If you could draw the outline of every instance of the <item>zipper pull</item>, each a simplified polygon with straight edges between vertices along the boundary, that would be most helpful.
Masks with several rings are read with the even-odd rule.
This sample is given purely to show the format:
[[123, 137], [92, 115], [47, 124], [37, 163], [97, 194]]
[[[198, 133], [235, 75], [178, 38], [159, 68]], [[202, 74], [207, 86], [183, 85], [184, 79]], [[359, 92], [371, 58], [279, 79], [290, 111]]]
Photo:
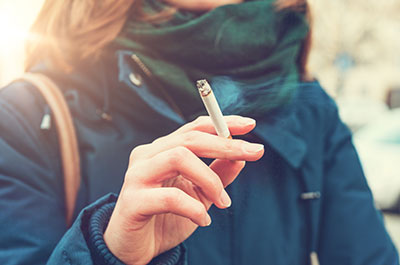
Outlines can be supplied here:
[[96, 112], [99, 117], [104, 120], [110, 122], [112, 121], [112, 115], [108, 113], [103, 110], [97, 109]]
[[49, 114], [45, 114], [42, 119], [40, 126], [40, 129], [43, 130], [49, 130], [51, 127], [51, 115]]
[[43, 130], [50, 130], [51, 128], [51, 114], [50, 107], [47, 105], [46, 104], [43, 117], [40, 125], [40, 129]]

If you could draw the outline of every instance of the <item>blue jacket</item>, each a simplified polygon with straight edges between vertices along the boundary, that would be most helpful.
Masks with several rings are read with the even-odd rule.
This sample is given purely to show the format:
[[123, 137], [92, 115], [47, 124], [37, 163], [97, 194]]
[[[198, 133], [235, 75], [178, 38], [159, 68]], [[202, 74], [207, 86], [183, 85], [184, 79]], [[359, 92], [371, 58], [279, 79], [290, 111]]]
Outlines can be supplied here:
[[[310, 265], [310, 252], [318, 253], [320, 265], [399, 265], [397, 253], [384, 227], [380, 213], [374, 208], [372, 196], [365, 179], [356, 153], [352, 144], [351, 133], [340, 120], [333, 100], [326, 95], [317, 82], [303, 84], [290, 104], [263, 117], [258, 117], [255, 131], [244, 137], [250, 141], [263, 143], [266, 147], [264, 157], [258, 162], [249, 163], [237, 179], [228, 189], [233, 202], [227, 211], [211, 207], [212, 226], [200, 228], [184, 243], [154, 259], [151, 264], [229, 265], [250, 264], [293, 265]], [[41, 119], [49, 110], [39, 93], [28, 83], [16, 82], [0, 90], [0, 264], [121, 264], [105, 246], [102, 235], [111, 214], [127, 168], [130, 151], [137, 145], [148, 143], [175, 130], [187, 121], [172, 110], [162, 97], [142, 80], [134, 77], [141, 73], [132, 62], [130, 53], [121, 51], [95, 65], [83, 66], [81, 72], [67, 75], [36, 68], [52, 78], [62, 89], [73, 115], [79, 141], [83, 177], [76, 207], [76, 220], [70, 229], [66, 230], [62, 176], [56, 129], [40, 130]], [[103, 119], [99, 113], [106, 113], [112, 116], [112, 120]]]

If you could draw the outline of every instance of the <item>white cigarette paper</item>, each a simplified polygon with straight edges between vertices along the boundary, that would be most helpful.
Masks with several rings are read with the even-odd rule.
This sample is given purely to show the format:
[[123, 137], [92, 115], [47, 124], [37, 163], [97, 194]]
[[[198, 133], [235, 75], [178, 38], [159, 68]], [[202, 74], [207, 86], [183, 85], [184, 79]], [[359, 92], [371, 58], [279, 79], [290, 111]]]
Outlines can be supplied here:
[[231, 135], [220, 108], [213, 92], [209, 84], [206, 80], [197, 80], [197, 87], [201, 96], [203, 102], [209, 115], [210, 116], [215, 128], [218, 135], [219, 136], [227, 138], [231, 138]]

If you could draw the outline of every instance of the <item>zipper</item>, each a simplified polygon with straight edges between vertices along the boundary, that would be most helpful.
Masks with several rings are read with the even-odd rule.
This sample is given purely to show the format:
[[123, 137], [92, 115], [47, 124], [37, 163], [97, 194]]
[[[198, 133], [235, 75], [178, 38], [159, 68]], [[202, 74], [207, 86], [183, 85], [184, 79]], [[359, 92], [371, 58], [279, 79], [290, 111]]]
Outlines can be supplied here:
[[162, 84], [155, 78], [150, 70], [136, 54], [132, 54], [131, 57], [135, 64], [140, 68], [141, 72], [147, 76], [155, 86], [159, 92], [160, 91], [162, 95], [168, 104], [172, 109], [174, 111], [184, 120], [186, 120], [181, 109], [179, 107], [175, 102], [173, 98], [166, 90]]

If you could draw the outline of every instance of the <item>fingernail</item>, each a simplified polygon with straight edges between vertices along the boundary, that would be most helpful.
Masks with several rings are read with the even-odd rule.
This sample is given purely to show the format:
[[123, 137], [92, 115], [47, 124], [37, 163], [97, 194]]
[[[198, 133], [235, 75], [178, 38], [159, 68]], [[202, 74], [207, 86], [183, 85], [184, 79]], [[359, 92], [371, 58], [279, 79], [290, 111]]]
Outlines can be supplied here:
[[221, 204], [225, 207], [230, 207], [232, 202], [231, 201], [230, 197], [229, 196], [225, 190], [223, 189], [221, 193], [220, 198]]
[[249, 153], [257, 153], [264, 149], [264, 145], [260, 144], [258, 144], [248, 143], [244, 145], [244, 150]]
[[243, 117], [242, 120], [242, 124], [245, 126], [249, 126], [255, 124], [256, 122], [254, 119], [246, 117]]
[[207, 213], [204, 219], [204, 224], [205, 226], [209, 226], [210, 225], [212, 221], [211, 218], [208, 213]]

